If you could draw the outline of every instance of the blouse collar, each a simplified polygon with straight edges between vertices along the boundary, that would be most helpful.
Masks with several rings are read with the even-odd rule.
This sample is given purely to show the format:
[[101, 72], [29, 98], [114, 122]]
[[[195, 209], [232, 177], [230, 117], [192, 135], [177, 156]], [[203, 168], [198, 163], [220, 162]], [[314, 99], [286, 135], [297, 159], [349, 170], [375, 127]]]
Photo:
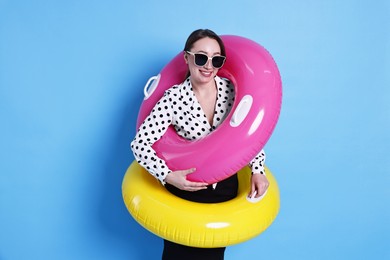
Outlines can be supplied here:
[[[190, 79], [190, 75], [182, 84], [181, 92], [181, 96], [183, 104], [189, 106], [189, 110], [193, 117], [203, 123], [206, 122], [205, 126], [211, 127], [200, 104], [197, 99], [193, 90], [192, 85]], [[226, 89], [226, 82], [222, 81], [224, 80], [218, 76], [215, 76], [214, 80], [215, 80], [217, 91], [216, 104], [222, 100], [224, 100], [227, 94]], [[215, 119], [215, 115], [214, 113], [213, 122], [213, 128], [215, 128], [217, 123]], [[201, 117], [196, 116], [199, 113], [201, 113]], [[225, 86], [225, 88], [221, 88], [221, 86]]]

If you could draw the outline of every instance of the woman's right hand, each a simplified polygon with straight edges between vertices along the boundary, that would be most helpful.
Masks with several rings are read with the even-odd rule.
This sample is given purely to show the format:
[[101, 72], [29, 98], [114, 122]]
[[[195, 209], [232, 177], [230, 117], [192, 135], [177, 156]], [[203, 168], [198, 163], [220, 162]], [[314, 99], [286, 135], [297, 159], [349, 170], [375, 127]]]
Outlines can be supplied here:
[[183, 170], [173, 171], [166, 176], [165, 181], [165, 182], [170, 184], [178, 188], [179, 189], [187, 191], [198, 191], [203, 189], [207, 189], [207, 183], [199, 182], [192, 182], [187, 180], [186, 177], [187, 175], [193, 173], [196, 169], [194, 168], [190, 168], [192, 169]]

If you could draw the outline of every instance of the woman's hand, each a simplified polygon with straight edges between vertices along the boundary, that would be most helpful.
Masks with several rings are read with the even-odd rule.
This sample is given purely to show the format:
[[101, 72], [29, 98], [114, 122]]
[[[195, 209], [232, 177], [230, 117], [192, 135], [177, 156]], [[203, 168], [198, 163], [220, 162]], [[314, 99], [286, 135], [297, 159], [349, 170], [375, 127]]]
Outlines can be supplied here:
[[195, 168], [191, 168], [191, 169], [184, 170], [174, 171], [170, 173], [166, 176], [165, 181], [166, 182], [182, 190], [189, 191], [198, 191], [203, 189], [207, 189], [207, 183], [199, 182], [192, 182], [187, 180], [186, 177], [187, 175], [192, 173], [196, 170]]
[[264, 194], [268, 188], [269, 184], [269, 183], [265, 175], [263, 174], [252, 174], [251, 179], [251, 189], [249, 195], [248, 193], [248, 197], [252, 198], [254, 194], [255, 195], [254, 198], [258, 198]]

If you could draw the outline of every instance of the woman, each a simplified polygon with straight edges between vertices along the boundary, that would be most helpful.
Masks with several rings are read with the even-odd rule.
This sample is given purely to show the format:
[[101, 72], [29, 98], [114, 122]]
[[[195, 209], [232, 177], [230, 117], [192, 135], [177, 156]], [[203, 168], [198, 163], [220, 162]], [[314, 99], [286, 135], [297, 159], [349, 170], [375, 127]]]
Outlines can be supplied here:
[[[211, 185], [201, 182], [191, 182], [186, 179], [186, 175], [193, 173], [197, 169], [183, 169], [175, 171], [170, 170], [165, 161], [157, 156], [152, 146], [165, 132], [169, 125], [173, 125], [178, 134], [187, 139], [194, 140], [201, 138], [215, 130], [227, 116], [233, 104], [234, 98], [234, 87], [229, 80], [217, 76], [217, 72], [223, 65], [226, 57], [224, 44], [221, 38], [211, 30], [205, 29], [200, 29], [191, 33], [186, 42], [183, 55], [188, 68], [186, 79], [181, 84], [171, 87], [157, 103], [152, 111], [140, 127], [131, 145], [135, 157], [139, 164], [154, 176], [172, 193], [187, 200], [206, 203], [213, 203], [227, 201], [237, 196], [238, 183], [237, 174], [217, 183]], [[197, 248], [181, 245], [164, 240], [163, 260], [180, 259], [196, 259], [209, 260], [223, 259], [225, 248]], [[265, 155], [263, 149], [249, 164], [252, 170], [251, 187], [248, 196], [260, 197], [266, 190], [269, 184], [264, 172], [264, 165]]]

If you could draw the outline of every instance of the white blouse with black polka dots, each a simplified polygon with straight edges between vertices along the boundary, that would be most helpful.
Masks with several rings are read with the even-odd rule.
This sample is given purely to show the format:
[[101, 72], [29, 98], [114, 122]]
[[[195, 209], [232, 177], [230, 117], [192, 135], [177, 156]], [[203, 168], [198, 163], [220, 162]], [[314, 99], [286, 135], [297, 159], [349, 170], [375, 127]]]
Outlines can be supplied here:
[[[160, 181], [164, 185], [164, 179], [171, 171], [164, 160], [158, 157], [152, 146], [156, 141], [160, 139], [170, 125], [172, 125], [180, 136], [190, 140], [196, 140], [205, 136], [218, 127], [228, 114], [232, 107], [234, 99], [234, 87], [229, 80], [216, 76], [215, 79], [217, 87], [217, 96], [216, 107], [213, 118], [213, 125], [210, 125], [194, 93], [191, 85], [190, 78], [187, 78], [182, 84], [176, 85], [165, 91], [164, 95], [156, 104], [151, 112], [141, 125], [134, 139], [131, 143], [131, 148], [137, 162]], [[264, 168], [265, 154], [262, 149], [259, 154], [249, 162], [253, 174], [264, 174]]]

